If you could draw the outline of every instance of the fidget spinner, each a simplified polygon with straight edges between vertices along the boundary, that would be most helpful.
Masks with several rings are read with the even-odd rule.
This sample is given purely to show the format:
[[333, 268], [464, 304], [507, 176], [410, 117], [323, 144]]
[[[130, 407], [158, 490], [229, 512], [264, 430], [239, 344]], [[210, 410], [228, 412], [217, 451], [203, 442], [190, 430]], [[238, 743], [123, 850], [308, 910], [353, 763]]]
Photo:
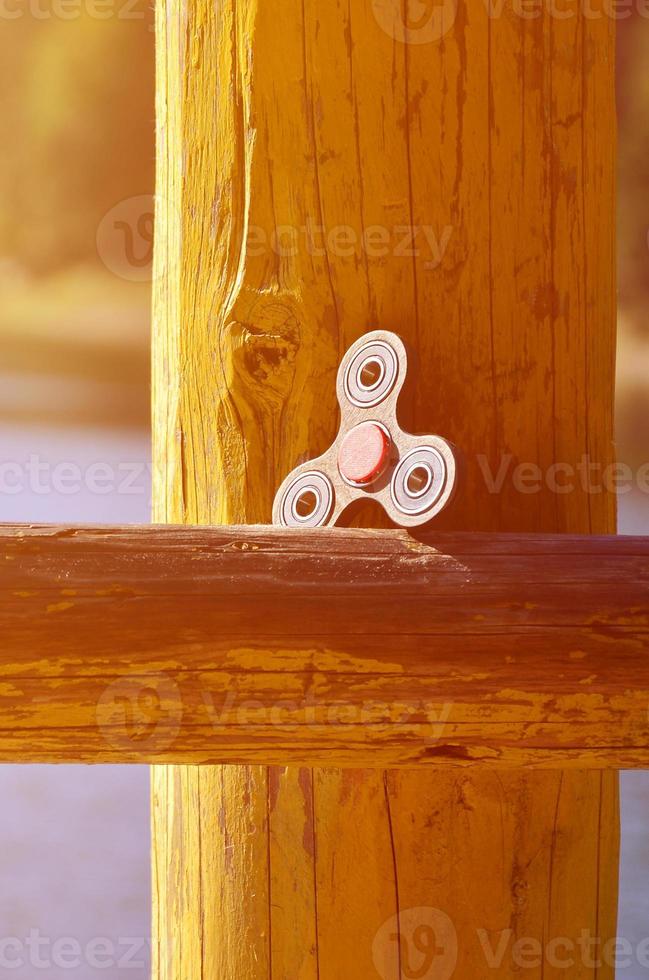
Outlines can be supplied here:
[[449, 503], [456, 485], [456, 460], [453, 447], [440, 436], [416, 436], [402, 431], [397, 420], [397, 402], [407, 375], [407, 353], [398, 335], [384, 331], [374, 331], [361, 338], [345, 354], [338, 373], [337, 394], [341, 412], [340, 430], [332, 446], [321, 456], [296, 468], [283, 482], [275, 498], [272, 521], [275, 525], [293, 527], [316, 527], [336, 524], [342, 513], [352, 502], [363, 498], [377, 500], [397, 526], [412, 527], [427, 523]]

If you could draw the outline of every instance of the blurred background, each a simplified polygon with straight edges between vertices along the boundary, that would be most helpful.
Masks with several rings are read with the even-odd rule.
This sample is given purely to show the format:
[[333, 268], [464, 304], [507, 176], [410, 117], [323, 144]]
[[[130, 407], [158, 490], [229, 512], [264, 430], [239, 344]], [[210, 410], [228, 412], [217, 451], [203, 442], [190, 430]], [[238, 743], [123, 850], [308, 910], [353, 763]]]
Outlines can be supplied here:
[[[28, 0], [27, 6], [3, 0], [0, 20], [0, 520], [115, 523], [148, 522], [150, 501], [149, 392], [149, 337], [154, 169], [154, 62], [152, 16], [147, 0], [71, 0]], [[15, 978], [62, 977], [145, 978], [149, 975], [149, 860], [148, 771], [140, 767], [0, 767], [0, 975], [18, 953], [11, 941], [18, 938], [26, 965], [10, 970]], [[619, 23], [619, 94], [620, 120], [618, 438], [620, 458], [635, 467], [649, 460], [649, 72], [649, 19], [634, 16]], [[649, 936], [649, 774], [623, 774], [623, 841], [620, 934], [636, 945]], [[649, 533], [649, 494], [621, 498], [620, 531]], [[638, 965], [622, 971], [627, 980], [648, 976]]]
[[[20, 5], [7, 0], [0, 14], [0, 521], [146, 523], [150, 521], [149, 352], [154, 166], [154, 41], [152, 12], [148, 0], [115, 0], [115, 4], [37, 2]], [[146, 767], [0, 767], [0, 976], [63, 978], [148, 978], [150, 958], [149, 784]]]

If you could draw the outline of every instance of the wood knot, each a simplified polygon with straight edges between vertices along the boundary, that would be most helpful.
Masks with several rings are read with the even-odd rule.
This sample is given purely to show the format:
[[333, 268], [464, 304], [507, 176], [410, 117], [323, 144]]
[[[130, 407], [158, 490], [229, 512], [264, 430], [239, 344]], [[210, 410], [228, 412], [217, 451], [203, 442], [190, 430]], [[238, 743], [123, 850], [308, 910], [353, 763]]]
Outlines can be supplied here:
[[528, 895], [530, 887], [529, 882], [524, 877], [515, 877], [512, 882], [511, 889], [512, 903], [516, 912], [519, 913], [527, 906], [528, 900]]
[[288, 304], [275, 300], [265, 300], [255, 304], [247, 319], [230, 323], [232, 349], [238, 378], [248, 378], [248, 385], [254, 388], [256, 394], [284, 401], [292, 388], [295, 371], [295, 364], [300, 344], [300, 324], [296, 315]]

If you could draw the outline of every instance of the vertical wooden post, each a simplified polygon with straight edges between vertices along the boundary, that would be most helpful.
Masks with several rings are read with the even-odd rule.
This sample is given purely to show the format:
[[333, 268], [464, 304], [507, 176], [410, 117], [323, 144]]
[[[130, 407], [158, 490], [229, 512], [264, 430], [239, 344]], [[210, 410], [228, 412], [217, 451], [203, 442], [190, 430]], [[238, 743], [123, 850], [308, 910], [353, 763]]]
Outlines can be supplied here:
[[[466, 491], [444, 524], [463, 529], [605, 532], [615, 530], [614, 499], [601, 485], [602, 469], [612, 462], [614, 310], [614, 26], [595, 2], [585, 14], [556, 18], [544, 3], [531, 18], [527, 5], [444, 2], [404, 29], [401, 3], [384, 0], [227, 0], [160, 1], [158, 16], [159, 191], [155, 317], [155, 491], [157, 520], [202, 523], [269, 521], [275, 486], [302, 457], [324, 451], [336, 431], [335, 372], [347, 344], [369, 328], [399, 331], [419, 355], [418, 386], [410, 405], [412, 426], [451, 437], [467, 454]], [[157, 980], [288, 978], [298, 980], [413, 976], [423, 954], [412, 943], [414, 926], [439, 925], [432, 908], [449, 917], [458, 939], [457, 977], [484, 977], [504, 931], [543, 943], [614, 935], [616, 916], [618, 810], [616, 777], [591, 772], [493, 774], [485, 771], [453, 774], [213, 767], [154, 769], [153, 814]], [[596, 965], [601, 945], [575, 951], [574, 977], [613, 977], [611, 968]], [[567, 956], [559, 944], [526, 976], [564, 976], [552, 958]], [[509, 978], [519, 970], [508, 944], [495, 975]]]

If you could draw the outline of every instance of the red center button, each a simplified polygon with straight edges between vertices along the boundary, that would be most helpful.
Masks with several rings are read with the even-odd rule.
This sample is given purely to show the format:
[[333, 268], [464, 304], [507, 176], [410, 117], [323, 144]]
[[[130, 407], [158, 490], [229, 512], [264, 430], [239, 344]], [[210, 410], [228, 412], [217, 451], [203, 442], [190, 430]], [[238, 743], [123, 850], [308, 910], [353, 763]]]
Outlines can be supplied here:
[[338, 458], [339, 471], [344, 479], [355, 485], [367, 485], [376, 480], [383, 473], [389, 458], [391, 444], [389, 436], [381, 426], [374, 422], [364, 422], [350, 430], [341, 443]]

